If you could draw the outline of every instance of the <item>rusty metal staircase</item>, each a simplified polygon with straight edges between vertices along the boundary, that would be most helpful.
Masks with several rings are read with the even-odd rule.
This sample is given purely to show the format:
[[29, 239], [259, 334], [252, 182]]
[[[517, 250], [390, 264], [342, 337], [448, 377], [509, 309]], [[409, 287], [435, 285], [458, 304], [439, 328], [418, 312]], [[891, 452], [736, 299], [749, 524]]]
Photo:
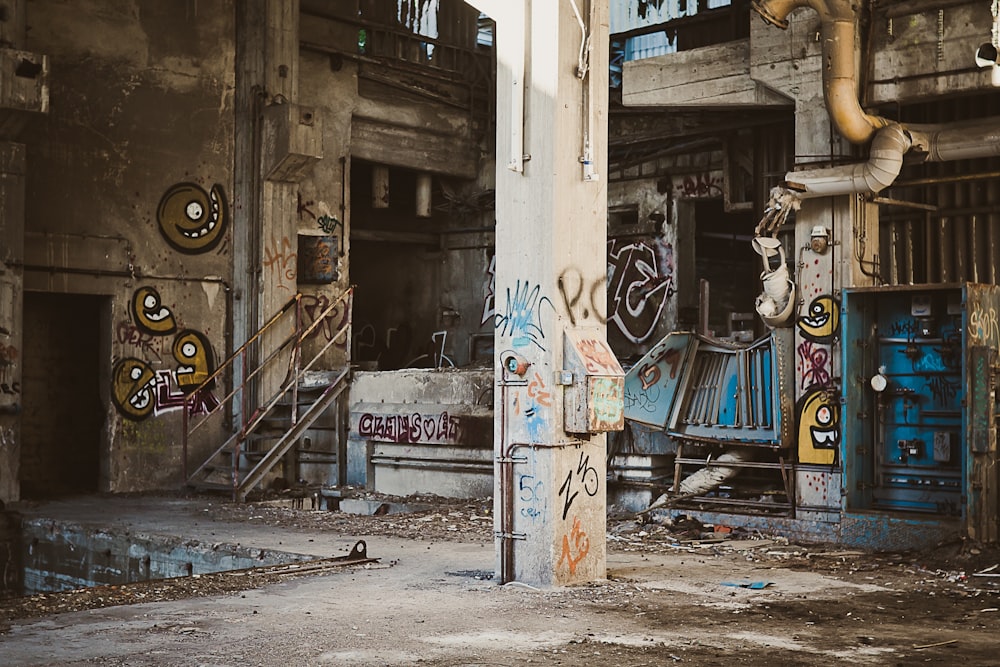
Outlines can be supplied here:
[[[183, 474], [188, 486], [198, 489], [231, 491], [234, 499], [241, 502], [256, 488], [348, 386], [350, 366], [332, 372], [312, 369], [332, 345], [339, 342], [350, 347], [353, 286], [321, 309], [305, 310], [301, 292], [295, 295], [267, 322], [186, 398], [183, 412]], [[189, 441], [195, 433], [220, 416], [237, 401], [241, 406], [239, 427], [190, 474], [188, 470]], [[192, 421], [195, 404], [203, 390], [208, 391], [219, 378], [237, 368], [237, 360], [243, 378], [213, 408]], [[311, 358], [303, 364], [302, 351], [305, 343], [322, 329], [326, 341]], [[254, 400], [269, 377], [280, 376], [284, 372], [281, 382], [270, 380], [278, 387], [264, 400]], [[272, 348], [254, 369], [249, 367], [249, 361], [265, 344]]]

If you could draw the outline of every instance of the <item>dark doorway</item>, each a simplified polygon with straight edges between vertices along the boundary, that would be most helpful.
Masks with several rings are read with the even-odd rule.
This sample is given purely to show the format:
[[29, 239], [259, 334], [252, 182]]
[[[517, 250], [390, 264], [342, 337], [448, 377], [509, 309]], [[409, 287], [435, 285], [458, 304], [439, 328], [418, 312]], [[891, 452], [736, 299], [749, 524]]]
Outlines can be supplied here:
[[696, 278], [708, 280], [710, 288], [709, 303], [709, 328], [718, 336], [727, 336], [734, 327], [733, 314], [750, 314], [749, 322], [753, 325], [758, 321], [754, 313], [754, 303], [761, 286], [759, 275], [762, 269], [759, 256], [754, 253], [751, 245], [755, 224], [753, 216], [750, 212], [726, 213], [721, 199], [697, 201], [695, 208], [696, 244]]
[[105, 297], [27, 292], [24, 296], [22, 390], [23, 410], [20, 478], [21, 496], [26, 499], [50, 498], [55, 496], [98, 492], [100, 483], [102, 430], [106, 414], [100, 399], [101, 313], [106, 301]]

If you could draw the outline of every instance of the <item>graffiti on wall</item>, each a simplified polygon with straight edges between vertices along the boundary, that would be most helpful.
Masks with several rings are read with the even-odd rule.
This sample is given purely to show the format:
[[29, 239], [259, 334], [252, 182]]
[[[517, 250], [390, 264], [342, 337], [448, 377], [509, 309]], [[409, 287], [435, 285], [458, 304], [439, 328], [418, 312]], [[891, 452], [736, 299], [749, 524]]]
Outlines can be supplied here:
[[839, 337], [840, 302], [831, 295], [820, 295], [813, 299], [808, 306], [806, 314], [799, 317], [796, 324], [801, 340], [797, 348], [797, 361], [800, 395], [797, 405], [798, 423], [798, 458], [800, 462], [831, 465], [836, 461], [841, 429], [838, 393], [833, 386], [832, 356], [830, 346]]
[[[312, 339], [321, 336], [326, 342], [330, 342], [340, 329], [346, 325], [349, 314], [346, 304], [342, 301], [338, 305], [334, 306], [318, 325], [310, 332], [308, 338]], [[313, 325], [322, 314], [330, 307], [331, 301], [324, 293], [315, 295], [303, 295], [300, 300], [303, 318], [303, 326], [307, 328]], [[340, 342], [333, 344], [337, 347], [346, 347], [346, 336]], [[372, 337], [374, 337], [374, 331], [372, 327]]]
[[177, 327], [173, 314], [170, 309], [163, 305], [159, 293], [154, 287], [147, 286], [136, 289], [130, 302], [130, 312], [132, 316], [135, 331], [150, 336], [162, 336], [174, 333]]
[[495, 295], [496, 273], [496, 254], [490, 256], [490, 261], [486, 277], [484, 281], [483, 290], [484, 297], [481, 324], [485, 324], [495, 316]]
[[674, 186], [680, 196], [690, 198], [704, 197], [708, 198], [721, 197], [723, 194], [721, 181], [718, 177], [706, 172], [697, 174], [685, 176], [679, 185]]
[[668, 243], [658, 241], [651, 244], [640, 241], [609, 240], [607, 256], [608, 270], [608, 283], [607, 287], [609, 322], [613, 322], [627, 339], [634, 343], [641, 343], [647, 340], [654, 332], [668, 299], [675, 293], [673, 247]]
[[358, 420], [358, 433], [361, 438], [396, 443], [412, 443], [457, 444], [461, 439], [463, 430], [460, 417], [450, 415], [446, 410], [438, 414], [381, 414], [363, 413]]
[[184, 182], [176, 184], [168, 189], [161, 198], [156, 215], [158, 227], [163, 237], [172, 248], [186, 254], [196, 254], [208, 252], [217, 247], [223, 238], [228, 224], [229, 215], [227, 202], [221, 185], [214, 184], [208, 192], [195, 183]]
[[[212, 392], [212, 383], [197, 390], [216, 370], [214, 356], [210, 342], [204, 333], [191, 329], [177, 330], [177, 321], [171, 309], [164, 304], [158, 290], [151, 286], [141, 286], [132, 293], [129, 310], [131, 320], [118, 323], [117, 340], [119, 344], [132, 347], [140, 353], [148, 353], [147, 358], [131, 355], [124, 356], [115, 362], [112, 369], [112, 402], [123, 417], [132, 421], [139, 421], [180, 409], [189, 395], [189, 414], [204, 414], [220, 404]], [[173, 369], [154, 369], [152, 357], [156, 358], [155, 364], [162, 364], [164, 348], [176, 331], [173, 341], [169, 345]]]

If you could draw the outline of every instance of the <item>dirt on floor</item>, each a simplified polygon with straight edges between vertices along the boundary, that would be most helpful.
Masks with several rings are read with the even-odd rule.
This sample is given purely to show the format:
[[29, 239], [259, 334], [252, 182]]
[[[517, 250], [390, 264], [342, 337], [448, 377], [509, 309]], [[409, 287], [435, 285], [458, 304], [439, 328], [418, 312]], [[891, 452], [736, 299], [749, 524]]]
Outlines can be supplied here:
[[[996, 547], [957, 541], [920, 553], [875, 554], [829, 546], [795, 544], [780, 536], [716, 530], [680, 516], [661, 523], [632, 515], [612, 516], [608, 524], [608, 580], [553, 590], [539, 590], [516, 584], [497, 586], [488, 563], [493, 540], [492, 501], [425, 497], [400, 499], [370, 496], [380, 513], [372, 516], [320, 510], [283, 498], [240, 505], [213, 498], [194, 499], [200, 521], [221, 525], [258, 526], [311, 536], [353, 536], [392, 539], [402, 552], [426, 542], [426, 560], [448, 545], [468, 545], [475, 567], [436, 570], [433, 561], [420, 564], [435, 576], [430, 581], [403, 579], [393, 585], [393, 569], [406, 563], [406, 556], [381, 557], [379, 563], [352, 567], [351, 582], [366, 574], [387, 591], [375, 605], [366, 594], [351, 598], [351, 618], [385, 617], [366, 632], [361, 621], [336, 621], [337, 638], [324, 637], [322, 650], [310, 651], [308, 638], [283, 646], [287, 632], [268, 641], [250, 655], [247, 664], [468, 665], [592, 665], [614, 661], [623, 665], [796, 665], [841, 664], [910, 665], [914, 663], [988, 665], [1000, 663], [1000, 552]], [[184, 608], [185, 601], [203, 598], [233, 607], [216, 613], [210, 638], [225, 639], [229, 623], [262, 623], [238, 616], [251, 591], [283, 598], [290, 588], [324, 585], [320, 577], [336, 578], [340, 594], [351, 595], [344, 573], [296, 567], [272, 568], [95, 588], [0, 601], [0, 649], [17, 648], [28, 664], [230, 664], [206, 645], [204, 655], [177, 653], [145, 636], [149, 651], [128, 653], [92, 651], [84, 658], [29, 661], [39, 623], [88, 624], [95, 610], [132, 605], [137, 609]], [[204, 630], [179, 624], [153, 626], [172, 635], [196, 635]], [[391, 513], [401, 503], [419, 511]], [[103, 632], [114, 641], [114, 624]]]

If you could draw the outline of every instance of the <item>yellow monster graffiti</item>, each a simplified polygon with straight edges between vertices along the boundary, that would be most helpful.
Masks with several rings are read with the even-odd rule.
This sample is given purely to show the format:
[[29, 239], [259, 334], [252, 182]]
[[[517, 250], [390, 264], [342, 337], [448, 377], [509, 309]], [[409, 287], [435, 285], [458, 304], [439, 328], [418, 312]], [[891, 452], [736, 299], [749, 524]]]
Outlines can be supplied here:
[[808, 307], [808, 314], [801, 316], [798, 320], [798, 327], [803, 337], [817, 343], [831, 343], [839, 331], [839, 313], [840, 309], [839, 302], [831, 296], [821, 296], [814, 299]]
[[155, 374], [147, 363], [139, 359], [133, 358], [123, 358], [115, 364], [112, 373], [112, 398], [116, 407], [123, 416], [134, 421], [140, 421], [148, 417], [154, 409]]
[[207, 380], [214, 371], [214, 359], [209, 341], [202, 333], [192, 330], [184, 330], [177, 334], [172, 347], [173, 357], [178, 363], [176, 370], [176, 380], [179, 389], [186, 394], [191, 393]]
[[227, 203], [221, 186], [215, 184], [209, 193], [195, 183], [180, 183], [171, 187], [162, 197], [157, 210], [157, 221], [162, 235], [173, 248], [181, 252], [190, 254], [206, 252], [216, 247], [222, 239], [228, 222], [228, 212]]
[[836, 400], [836, 395], [822, 388], [816, 388], [807, 392], [800, 402], [798, 426], [798, 461], [804, 463], [831, 465], [835, 462], [840, 438], [840, 423], [839, 406]]
[[155, 288], [147, 286], [137, 289], [134, 293], [130, 304], [133, 321], [137, 329], [147, 334], [159, 336], [171, 334], [176, 330], [176, 321], [170, 309], [162, 305], [160, 296]]

